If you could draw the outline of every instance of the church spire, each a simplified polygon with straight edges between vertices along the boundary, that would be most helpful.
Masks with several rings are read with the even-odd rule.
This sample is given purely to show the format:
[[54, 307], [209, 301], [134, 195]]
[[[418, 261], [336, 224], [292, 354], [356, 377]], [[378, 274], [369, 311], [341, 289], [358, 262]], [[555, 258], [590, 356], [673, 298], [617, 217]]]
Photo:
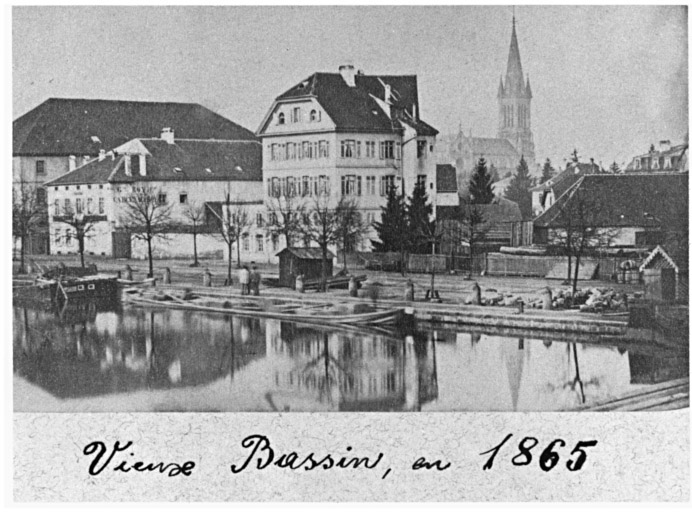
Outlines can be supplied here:
[[523, 73], [520, 56], [517, 36], [516, 31], [516, 20], [513, 15], [512, 24], [512, 30], [505, 82], [505, 89], [507, 93], [514, 94], [521, 94], [524, 88]]

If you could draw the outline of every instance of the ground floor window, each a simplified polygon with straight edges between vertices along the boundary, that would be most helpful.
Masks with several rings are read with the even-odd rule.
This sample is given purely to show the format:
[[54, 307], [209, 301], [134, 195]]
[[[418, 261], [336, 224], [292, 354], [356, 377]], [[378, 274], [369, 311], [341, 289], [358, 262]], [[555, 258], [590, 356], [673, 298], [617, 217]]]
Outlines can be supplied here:
[[242, 247], [243, 251], [249, 252], [250, 250], [250, 239], [248, 234], [244, 233], [242, 236]]
[[264, 239], [263, 235], [256, 235], [256, 251], [259, 252], [264, 252]]

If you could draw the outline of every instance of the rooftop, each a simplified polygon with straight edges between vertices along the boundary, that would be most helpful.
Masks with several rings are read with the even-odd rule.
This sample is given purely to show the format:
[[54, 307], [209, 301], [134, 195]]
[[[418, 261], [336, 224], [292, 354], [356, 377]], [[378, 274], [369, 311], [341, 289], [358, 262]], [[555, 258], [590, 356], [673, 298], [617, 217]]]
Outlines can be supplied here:
[[255, 135], [249, 130], [196, 103], [183, 103], [51, 98], [13, 121], [13, 156], [40, 156], [97, 155], [100, 149], [111, 149], [135, 138], [158, 137], [163, 128], [170, 127], [177, 137], [189, 139], [256, 140]]

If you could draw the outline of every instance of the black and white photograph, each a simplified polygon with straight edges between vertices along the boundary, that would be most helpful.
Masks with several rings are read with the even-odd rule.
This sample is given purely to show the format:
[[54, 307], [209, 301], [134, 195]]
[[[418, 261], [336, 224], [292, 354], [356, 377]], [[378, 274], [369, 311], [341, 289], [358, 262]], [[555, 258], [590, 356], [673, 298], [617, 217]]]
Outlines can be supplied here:
[[[689, 501], [689, 217], [688, 10], [686, 5], [517, 6], [41, 6], [11, 7], [11, 81], [12, 199], [12, 261], [12, 343], [7, 352], [14, 430], [15, 501], [486, 501]], [[449, 490], [462, 471], [478, 488]], [[258, 486], [248, 494], [224, 486], [235, 480]], [[621, 466], [610, 454], [634, 444]], [[35, 459], [39, 452], [48, 454], [51, 470]]]

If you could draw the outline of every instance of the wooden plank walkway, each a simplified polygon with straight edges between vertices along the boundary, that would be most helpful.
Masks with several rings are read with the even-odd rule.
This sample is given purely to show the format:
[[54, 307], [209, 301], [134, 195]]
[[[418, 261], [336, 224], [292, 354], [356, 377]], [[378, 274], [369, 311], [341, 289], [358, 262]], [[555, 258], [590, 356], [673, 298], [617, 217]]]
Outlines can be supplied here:
[[689, 407], [689, 377], [688, 377], [648, 386], [646, 389], [628, 393], [617, 398], [576, 408], [574, 411], [591, 412], [603, 412], [658, 411], [679, 409]]

